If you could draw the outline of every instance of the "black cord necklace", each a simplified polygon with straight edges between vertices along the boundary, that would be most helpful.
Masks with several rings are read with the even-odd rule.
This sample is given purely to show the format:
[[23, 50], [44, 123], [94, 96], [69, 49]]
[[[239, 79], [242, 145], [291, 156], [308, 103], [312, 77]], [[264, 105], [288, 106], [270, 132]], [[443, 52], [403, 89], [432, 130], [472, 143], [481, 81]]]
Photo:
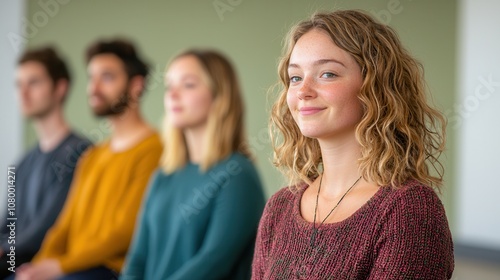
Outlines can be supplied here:
[[361, 178], [361, 176], [357, 179], [349, 189], [345, 192], [337, 203], [323, 220], [317, 228], [316, 225], [316, 217], [318, 205], [318, 201], [322, 183], [323, 175], [321, 175], [319, 186], [317, 194], [315, 208], [313, 226], [313, 231], [311, 237], [310, 243], [311, 247], [314, 247], [316, 237], [318, 230], [324, 223], [327, 219], [338, 206], [347, 194], [358, 182]]

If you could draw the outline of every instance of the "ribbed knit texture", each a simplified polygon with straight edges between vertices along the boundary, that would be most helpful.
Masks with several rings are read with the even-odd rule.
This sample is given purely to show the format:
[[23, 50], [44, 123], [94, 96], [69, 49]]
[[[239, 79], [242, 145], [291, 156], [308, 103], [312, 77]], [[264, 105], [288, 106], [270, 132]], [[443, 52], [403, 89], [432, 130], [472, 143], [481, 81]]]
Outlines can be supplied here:
[[381, 187], [374, 196], [351, 216], [340, 222], [321, 225], [313, 248], [310, 243], [313, 224], [303, 219], [300, 213], [300, 201], [306, 186], [294, 193], [288, 188], [283, 188], [268, 201], [259, 228], [253, 264], [252, 279], [433, 279], [450, 279], [454, 268], [453, 245], [450, 231], [442, 203], [434, 191], [430, 188], [413, 180], [406, 182], [399, 190], [388, 187]]

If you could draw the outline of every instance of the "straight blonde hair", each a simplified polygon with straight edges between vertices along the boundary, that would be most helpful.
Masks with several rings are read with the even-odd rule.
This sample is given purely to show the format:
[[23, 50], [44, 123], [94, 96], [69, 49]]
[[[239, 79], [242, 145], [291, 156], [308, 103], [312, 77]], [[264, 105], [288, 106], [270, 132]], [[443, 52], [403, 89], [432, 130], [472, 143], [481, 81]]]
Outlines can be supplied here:
[[[176, 56], [171, 60], [167, 67], [175, 60], [182, 57], [192, 56], [197, 59], [207, 75], [213, 96], [213, 100], [207, 122], [206, 139], [205, 137], [202, 159], [200, 166], [201, 171], [205, 172], [210, 168], [233, 153], [238, 152], [249, 158], [252, 158], [247, 144], [244, 123], [244, 107], [237, 75], [232, 65], [229, 60], [217, 51], [209, 50], [188, 50]], [[166, 116], [163, 126], [163, 136], [164, 148], [160, 163], [163, 170], [168, 174], [175, 172], [187, 164], [189, 153], [183, 131], [170, 125]]]

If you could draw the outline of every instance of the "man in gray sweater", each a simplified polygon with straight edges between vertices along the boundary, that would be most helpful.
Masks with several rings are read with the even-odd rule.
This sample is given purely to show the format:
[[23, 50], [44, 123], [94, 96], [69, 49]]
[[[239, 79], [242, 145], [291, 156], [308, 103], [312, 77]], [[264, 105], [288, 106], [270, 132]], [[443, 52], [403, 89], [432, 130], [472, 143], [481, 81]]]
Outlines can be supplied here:
[[[17, 92], [21, 107], [22, 114], [32, 121], [38, 138], [38, 144], [29, 151], [15, 168], [15, 211], [7, 213], [7, 217], [12, 219], [3, 221], [0, 230], [0, 280], [7, 276], [23, 263], [29, 262], [39, 249], [47, 231], [54, 223], [65, 202], [77, 162], [80, 156], [91, 144], [88, 140], [77, 135], [71, 130], [63, 116], [63, 106], [68, 94], [71, 78], [66, 64], [52, 47], [46, 47], [25, 52], [20, 58], [16, 75]], [[7, 208], [0, 211], [6, 212]]]

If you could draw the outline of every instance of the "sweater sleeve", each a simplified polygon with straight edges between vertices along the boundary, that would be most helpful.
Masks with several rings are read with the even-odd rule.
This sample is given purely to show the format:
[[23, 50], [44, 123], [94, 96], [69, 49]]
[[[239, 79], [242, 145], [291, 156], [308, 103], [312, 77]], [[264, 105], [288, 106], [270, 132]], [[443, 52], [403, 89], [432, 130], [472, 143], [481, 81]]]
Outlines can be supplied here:
[[227, 183], [221, 187], [215, 199], [209, 224], [205, 234], [203, 244], [199, 251], [193, 258], [188, 261], [169, 278], [169, 280], [208, 279], [225, 279], [238, 258], [249, 244], [255, 240], [256, 231], [261, 214], [264, 207], [264, 199], [260, 182], [256, 174], [248, 173], [244, 169], [238, 174], [230, 177]]
[[151, 183], [149, 185], [149, 189], [148, 194], [142, 205], [141, 213], [137, 221], [136, 230], [129, 250], [124, 268], [120, 280], [137, 280], [145, 278], [145, 272], [148, 250], [148, 245], [149, 229], [148, 224], [146, 221], [147, 217], [147, 213], [150, 197], [155, 195], [156, 188], [159, 174], [158, 170], [152, 177]]
[[[32, 158], [34, 153], [34, 149], [33, 149], [27, 153], [17, 165], [14, 165], [16, 173], [16, 180], [14, 185], [16, 192], [23, 188], [26, 183], [28, 177], [23, 174], [24, 172], [28, 173], [32, 173], [32, 168], [30, 164], [33, 162]], [[9, 244], [8, 238], [10, 234], [10, 229], [8, 226], [11, 221], [7, 220], [9, 213], [8, 208], [6, 203], [5, 207], [1, 207], [3, 212], [1, 216], [3, 219], [0, 226], [0, 246], [4, 253], [9, 252], [10, 248], [13, 244]], [[8, 193], [7, 188], [3, 189], [5, 197], [5, 200], [8, 204]], [[16, 197], [14, 197], [18, 206], [19, 200], [18, 193], [16, 193]], [[19, 213], [19, 208], [16, 212], [16, 217], [20, 220]], [[16, 239], [18, 240], [19, 230], [16, 233]], [[18, 246], [16, 246], [16, 252], [18, 252]]]
[[62, 270], [66, 273], [71, 273], [84, 270], [104, 264], [106, 260], [110, 259], [118, 255], [126, 254], [133, 234], [137, 212], [140, 206], [145, 188], [151, 175], [156, 168], [158, 163], [157, 151], [151, 151], [136, 163], [133, 179], [127, 187], [127, 191], [121, 203], [121, 208], [123, 211], [110, 228], [103, 236], [90, 242], [83, 250], [75, 251], [56, 258], [60, 263]]
[[262, 217], [259, 224], [256, 241], [254, 255], [252, 265], [252, 279], [257, 280], [264, 279], [264, 269], [266, 262], [267, 258], [267, 254], [265, 254], [269, 252], [269, 240], [271, 239], [272, 225], [270, 217], [272, 213], [272, 206], [273, 198], [271, 198], [266, 204]]
[[376, 260], [368, 279], [424, 279], [428, 280], [437, 279], [451, 279], [454, 265], [452, 240], [444, 209], [439, 199], [431, 188], [423, 186], [415, 186], [399, 191], [394, 203], [387, 210], [381, 234], [376, 246]]

